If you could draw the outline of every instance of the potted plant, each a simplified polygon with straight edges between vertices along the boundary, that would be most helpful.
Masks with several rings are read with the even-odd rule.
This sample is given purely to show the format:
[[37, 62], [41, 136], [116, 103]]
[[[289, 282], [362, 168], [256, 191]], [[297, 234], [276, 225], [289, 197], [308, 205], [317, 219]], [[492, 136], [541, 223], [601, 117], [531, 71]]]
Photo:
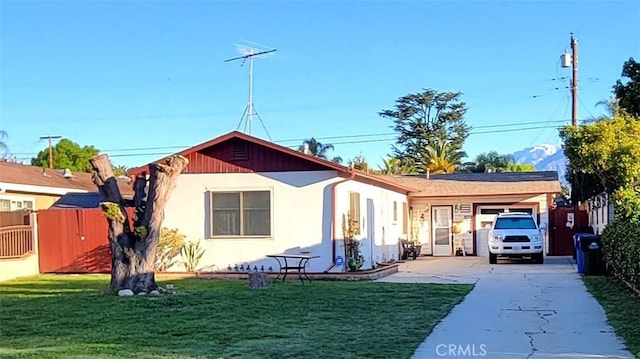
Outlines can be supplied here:
[[358, 221], [350, 216], [345, 220], [343, 219], [343, 236], [345, 248], [345, 254], [348, 271], [353, 272], [358, 271], [364, 264], [364, 257], [360, 250], [361, 243], [356, 238], [356, 236], [359, 231]]

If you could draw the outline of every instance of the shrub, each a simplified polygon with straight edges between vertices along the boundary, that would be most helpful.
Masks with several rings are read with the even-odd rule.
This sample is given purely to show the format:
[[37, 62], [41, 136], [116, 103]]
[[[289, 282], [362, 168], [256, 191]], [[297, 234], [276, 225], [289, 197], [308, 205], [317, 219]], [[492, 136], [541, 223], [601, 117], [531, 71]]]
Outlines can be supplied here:
[[626, 281], [640, 290], [640, 224], [624, 219], [618, 218], [606, 226], [602, 233], [603, 251], [603, 258], [606, 264], [608, 271], [615, 277]]
[[191, 272], [195, 271], [204, 253], [204, 249], [200, 248], [200, 241], [195, 242], [188, 242], [181, 248], [180, 253], [184, 260], [183, 263], [187, 272]]
[[159, 271], [164, 271], [176, 263], [174, 259], [180, 252], [185, 243], [185, 236], [178, 231], [178, 229], [172, 229], [162, 228], [156, 251], [155, 269]]

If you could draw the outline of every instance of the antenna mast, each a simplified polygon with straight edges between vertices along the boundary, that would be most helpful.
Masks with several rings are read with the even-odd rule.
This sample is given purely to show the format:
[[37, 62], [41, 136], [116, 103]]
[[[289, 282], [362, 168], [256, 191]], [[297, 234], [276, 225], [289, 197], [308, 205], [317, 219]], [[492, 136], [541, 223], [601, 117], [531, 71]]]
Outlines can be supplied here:
[[242, 60], [241, 67], [249, 59], [249, 99], [237, 128], [238, 130], [246, 118], [245, 127], [245, 133], [248, 127], [248, 134], [251, 134], [252, 123], [254, 114], [257, 116], [261, 123], [270, 140], [272, 140], [262, 120], [253, 103], [253, 63], [254, 57], [271, 53], [272, 53], [278, 50], [274, 49], [263, 51], [255, 52], [254, 48], [250, 48], [247, 54], [237, 57], [224, 60], [224, 62], [228, 62]]

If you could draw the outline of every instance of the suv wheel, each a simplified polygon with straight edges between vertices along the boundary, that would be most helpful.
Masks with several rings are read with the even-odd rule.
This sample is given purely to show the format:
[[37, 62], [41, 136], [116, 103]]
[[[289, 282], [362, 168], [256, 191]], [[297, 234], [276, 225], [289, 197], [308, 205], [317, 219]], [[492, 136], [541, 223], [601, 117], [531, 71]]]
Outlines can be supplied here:
[[497, 264], [497, 255], [495, 254], [490, 253], [489, 256], [489, 260], [490, 264]]
[[534, 263], [539, 264], [543, 264], [544, 262], [544, 257], [543, 253], [538, 253], [540, 254], [534, 254], [532, 257]]

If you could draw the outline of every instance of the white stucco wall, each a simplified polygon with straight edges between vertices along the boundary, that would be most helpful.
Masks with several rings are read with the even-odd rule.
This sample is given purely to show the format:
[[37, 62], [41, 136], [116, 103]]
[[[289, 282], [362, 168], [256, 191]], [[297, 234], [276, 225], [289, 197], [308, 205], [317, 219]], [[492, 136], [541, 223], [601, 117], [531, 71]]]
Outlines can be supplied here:
[[[399, 239], [403, 232], [403, 203], [407, 203], [407, 198], [405, 194], [354, 181], [349, 181], [338, 186], [337, 193], [337, 203], [336, 214], [339, 218], [336, 222], [336, 233], [341, 239], [343, 217], [347, 216], [349, 209], [349, 192], [356, 192], [360, 194], [360, 214], [361, 232], [358, 238], [362, 242], [361, 251], [365, 259], [363, 269], [370, 269], [373, 264], [398, 259], [399, 247]], [[338, 255], [344, 258], [345, 254], [343, 244], [340, 240], [338, 246]], [[393, 201], [397, 203], [397, 221], [393, 219]]]
[[[302, 249], [320, 257], [309, 261], [307, 271], [319, 272], [327, 270], [333, 264], [331, 233], [332, 189], [335, 182], [341, 182], [336, 189], [337, 206], [336, 211], [336, 238], [342, 238], [342, 214], [347, 213], [349, 204], [348, 190], [361, 192], [361, 214], [367, 215], [367, 199], [372, 199], [372, 208], [378, 214], [391, 215], [391, 211], [380, 205], [384, 193], [390, 193], [387, 198], [399, 200], [399, 212], [403, 211], [401, 201], [405, 196], [351, 180], [343, 183], [344, 178], [338, 177], [335, 171], [306, 171], [298, 172], [199, 174], [182, 174], [166, 206], [164, 227], [179, 229], [191, 242], [200, 239], [205, 253], [197, 269], [205, 271], [226, 270], [228, 266], [245, 265], [277, 269], [277, 262], [265, 255], [284, 252], [299, 253]], [[230, 237], [226, 238], [206, 238], [206, 225], [207, 211], [205, 199], [209, 191], [239, 191], [244, 190], [271, 190], [272, 220], [272, 233], [271, 237], [253, 238]], [[402, 227], [401, 214], [398, 223], [376, 217], [374, 231], [363, 230], [362, 237], [365, 242], [372, 238], [379, 243], [372, 251], [371, 246], [364, 248], [368, 268], [373, 261], [393, 258], [397, 258], [397, 229]], [[336, 245], [337, 255], [345, 255], [340, 240]], [[169, 270], [183, 270], [182, 265], [176, 265]], [[393, 205], [391, 200], [386, 206]]]

